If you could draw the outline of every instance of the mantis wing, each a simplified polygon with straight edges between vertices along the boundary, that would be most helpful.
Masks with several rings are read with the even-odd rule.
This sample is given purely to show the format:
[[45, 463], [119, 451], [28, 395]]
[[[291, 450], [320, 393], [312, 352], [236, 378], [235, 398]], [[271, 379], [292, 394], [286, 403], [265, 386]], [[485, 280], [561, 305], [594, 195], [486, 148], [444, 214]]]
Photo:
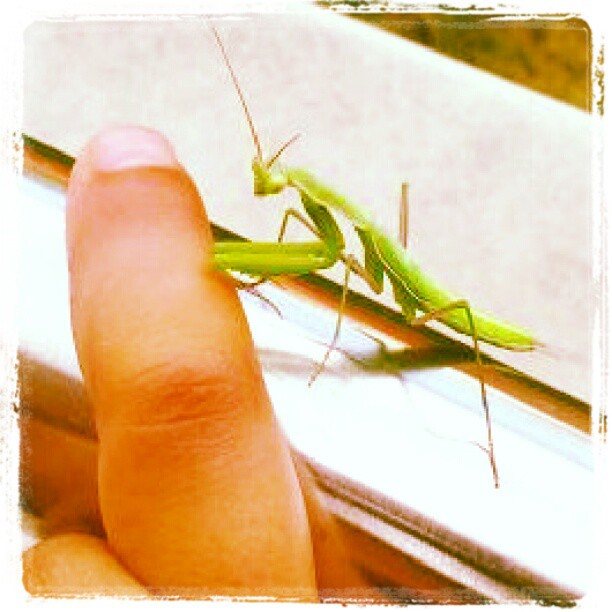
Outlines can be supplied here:
[[367, 230], [356, 226], [355, 229], [360, 239], [364, 249], [365, 264], [365, 268], [370, 275], [369, 284], [373, 291], [378, 294], [382, 292], [384, 279], [385, 266], [379, 255], [372, 238], [371, 233]]
[[404, 283], [390, 274], [387, 275], [392, 285], [395, 301], [400, 305], [404, 317], [410, 322], [415, 318], [417, 309], [419, 305], [418, 301], [412, 293], [408, 291]]

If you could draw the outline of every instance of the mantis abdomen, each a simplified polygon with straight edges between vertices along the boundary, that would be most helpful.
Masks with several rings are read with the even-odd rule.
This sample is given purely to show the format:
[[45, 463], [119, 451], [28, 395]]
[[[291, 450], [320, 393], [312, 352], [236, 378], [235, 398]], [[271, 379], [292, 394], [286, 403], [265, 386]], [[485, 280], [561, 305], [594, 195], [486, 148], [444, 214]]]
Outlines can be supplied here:
[[365, 251], [365, 267], [370, 276], [376, 279], [381, 290], [384, 275], [388, 278], [394, 288], [394, 296], [409, 324], [414, 319], [417, 311], [424, 313], [438, 311], [437, 319], [455, 331], [471, 337], [474, 328], [479, 340], [509, 350], [532, 350], [536, 343], [531, 332], [470, 307], [473, 324], [471, 324], [465, 309], [453, 309], [446, 312], [438, 312], [458, 302], [459, 298], [441, 287], [425, 273], [398, 242], [387, 235], [372, 222], [364, 210], [323, 184], [305, 169], [287, 168], [285, 172], [288, 184], [298, 190], [300, 194], [326, 208], [341, 212], [351, 223], [359, 235]]
[[[458, 301], [459, 297], [442, 288], [423, 272], [405, 250], [396, 242], [373, 228], [373, 238], [383, 260], [389, 279], [405, 286], [416, 299], [416, 309], [425, 312], [442, 309]], [[535, 340], [531, 332], [471, 307], [471, 312], [478, 339], [487, 343], [510, 350], [532, 350], [535, 345]], [[466, 313], [461, 309], [439, 314], [438, 319], [450, 328], [465, 335], [471, 335], [470, 324]]]

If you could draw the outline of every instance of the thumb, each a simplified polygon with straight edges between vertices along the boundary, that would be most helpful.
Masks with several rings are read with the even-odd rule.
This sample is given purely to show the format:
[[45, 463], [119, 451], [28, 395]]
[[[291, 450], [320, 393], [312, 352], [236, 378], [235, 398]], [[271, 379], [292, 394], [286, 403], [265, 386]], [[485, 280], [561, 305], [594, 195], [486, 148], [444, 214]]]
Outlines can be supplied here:
[[234, 290], [211, 266], [212, 237], [204, 209], [194, 185], [177, 161], [170, 144], [157, 133], [139, 128], [114, 128], [94, 137], [76, 163], [68, 189], [67, 234], [73, 333], [85, 384], [94, 405], [99, 438], [99, 490], [101, 510], [109, 544], [128, 569], [145, 584], [164, 592], [208, 594], [315, 597], [311, 540], [304, 506], [286, 443], [274, 418], [244, 315]]

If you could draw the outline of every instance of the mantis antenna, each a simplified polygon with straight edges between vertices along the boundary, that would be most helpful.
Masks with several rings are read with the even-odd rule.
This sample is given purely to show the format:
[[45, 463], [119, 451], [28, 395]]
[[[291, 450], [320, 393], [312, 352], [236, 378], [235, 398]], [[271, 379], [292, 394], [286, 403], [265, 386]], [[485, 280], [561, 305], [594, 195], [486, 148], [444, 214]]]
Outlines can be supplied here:
[[408, 183], [404, 182], [401, 187], [401, 200], [400, 213], [399, 236], [399, 240], [404, 249], [407, 249], [408, 240], [409, 202], [408, 197], [408, 192], [409, 188]]
[[302, 136], [299, 132], [292, 137], [283, 145], [279, 149], [270, 159], [266, 164], [266, 168], [270, 168], [274, 163], [286, 149], [298, 139]]
[[[252, 118], [240, 87], [235, 73], [227, 55], [225, 48], [215, 27], [209, 23], [209, 25], [215, 37], [217, 43], [220, 49], [226, 65], [228, 69], [233, 83], [237, 92], [251, 131], [258, 159], [262, 160], [263, 158], [261, 146]], [[284, 148], [296, 138], [287, 143]], [[275, 157], [276, 157], [281, 153], [279, 152]]]

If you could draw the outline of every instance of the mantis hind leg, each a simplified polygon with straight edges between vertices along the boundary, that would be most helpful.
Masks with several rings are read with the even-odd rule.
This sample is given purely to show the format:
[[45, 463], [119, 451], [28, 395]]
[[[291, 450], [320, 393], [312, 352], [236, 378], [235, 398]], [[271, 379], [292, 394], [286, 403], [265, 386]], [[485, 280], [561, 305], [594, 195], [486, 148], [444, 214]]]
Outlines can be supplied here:
[[477, 367], [482, 403], [484, 409], [487, 431], [488, 449], [485, 449], [489, 457], [492, 470], [495, 487], [499, 488], [499, 477], [494, 453], [490, 413], [484, 379], [484, 368], [479, 347], [479, 342], [470, 306], [466, 300], [458, 300], [443, 307], [431, 311], [412, 320], [411, 325], [416, 326], [423, 325], [431, 320], [440, 319], [442, 315], [454, 310], [463, 310], [468, 320], [470, 331], [470, 335], [473, 342], [475, 361]]

